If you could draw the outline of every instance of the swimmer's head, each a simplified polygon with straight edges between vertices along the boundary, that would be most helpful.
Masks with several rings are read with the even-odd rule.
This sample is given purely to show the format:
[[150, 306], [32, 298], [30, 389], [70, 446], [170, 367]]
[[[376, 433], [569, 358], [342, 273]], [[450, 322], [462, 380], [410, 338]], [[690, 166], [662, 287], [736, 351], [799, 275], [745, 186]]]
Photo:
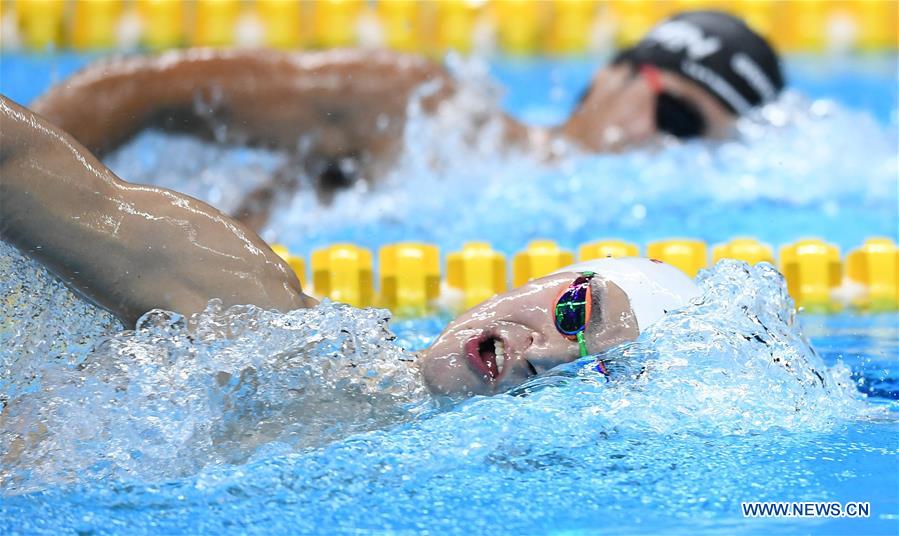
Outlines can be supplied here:
[[641, 331], [663, 316], [669, 310], [683, 306], [698, 293], [697, 287], [684, 275], [670, 266], [646, 259], [602, 259], [573, 265], [486, 301], [455, 319], [425, 353], [422, 359], [422, 370], [426, 384], [434, 394], [451, 396], [486, 395], [502, 392], [560, 364], [601, 352], [624, 342], [635, 340]]
[[660, 23], [636, 45], [621, 52], [613, 61], [611, 66], [599, 72], [572, 116], [563, 128], [564, 132], [586, 148], [596, 150], [612, 150], [644, 142], [659, 133], [666, 133], [682, 138], [701, 136], [719, 138], [729, 134], [736, 117], [775, 99], [785, 85], [778, 56], [768, 43], [738, 18], [717, 11], [696, 11], [679, 14]]

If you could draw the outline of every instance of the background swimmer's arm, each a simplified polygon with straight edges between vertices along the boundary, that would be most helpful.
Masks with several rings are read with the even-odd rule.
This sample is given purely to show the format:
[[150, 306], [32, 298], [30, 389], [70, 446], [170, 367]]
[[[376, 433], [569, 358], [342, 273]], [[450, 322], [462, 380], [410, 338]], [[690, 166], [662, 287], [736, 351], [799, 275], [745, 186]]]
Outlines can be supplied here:
[[168, 52], [157, 56], [135, 56], [98, 62], [56, 85], [32, 104], [32, 109], [65, 130], [96, 155], [114, 149], [138, 130], [150, 125], [211, 135], [217, 139], [256, 143], [307, 152], [311, 156], [379, 156], [391, 151], [402, 132], [407, 104], [413, 92], [426, 82], [436, 83], [432, 95], [424, 98], [426, 106], [452, 91], [452, 82], [444, 68], [420, 57], [387, 51], [351, 50], [293, 53], [264, 50], [227, 50], [191, 49]]
[[36, 259], [91, 300], [114, 313], [129, 326], [143, 313], [153, 308], [163, 308], [187, 315], [202, 310], [210, 298], [219, 298], [227, 305], [247, 303], [286, 311], [312, 304], [289, 267], [256, 235], [212, 207], [187, 196], [166, 189], [134, 185], [122, 181], [68, 135], [26, 109], [0, 95], [0, 236]]

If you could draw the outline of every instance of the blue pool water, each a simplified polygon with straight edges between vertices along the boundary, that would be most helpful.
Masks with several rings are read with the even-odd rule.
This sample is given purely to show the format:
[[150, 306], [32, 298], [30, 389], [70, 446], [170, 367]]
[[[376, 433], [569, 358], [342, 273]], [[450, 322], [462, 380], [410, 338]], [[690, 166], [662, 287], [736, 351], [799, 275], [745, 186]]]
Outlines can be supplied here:
[[[374, 530], [443, 533], [607, 532], [648, 534], [663, 531], [895, 534], [899, 526], [899, 371], [899, 314], [794, 315], [779, 276], [768, 268], [725, 263], [701, 275], [704, 298], [607, 356], [617, 380], [609, 382], [577, 363], [552, 372], [507, 395], [474, 399], [453, 407], [435, 407], [402, 359], [430, 343], [450, 317], [387, 321], [387, 313], [326, 303], [313, 310], [280, 314], [242, 307], [224, 311], [212, 302], [192, 335], [176, 315], [150, 314], [136, 331], [124, 331], [112, 317], [81, 301], [34, 264], [1, 242], [0, 394], [6, 407], [0, 426], [0, 533], [351, 532]], [[896, 64], [895, 57], [832, 61], [796, 58], [789, 63], [794, 89], [761, 117], [741, 125], [742, 140], [713, 145], [696, 143], [612, 156], [571, 155], [550, 166], [500, 150], [486, 133], [472, 149], [461, 142], [470, 110], [503, 106], [520, 117], [547, 123], [562, 117], [596, 62], [495, 62], [489, 72], [512, 89], [504, 96], [472, 86], [442, 120], [413, 119], [407, 133], [408, 150], [387, 185], [345, 192], [325, 209], [303, 191], [280, 207], [264, 234], [304, 255], [319, 245], [347, 239], [370, 247], [405, 239], [432, 241], [448, 252], [469, 239], [487, 239], [509, 254], [536, 237], [551, 237], [567, 247], [610, 235], [640, 242], [680, 234], [716, 241], [745, 233], [778, 244], [815, 234], [848, 249], [874, 234], [897, 238], [897, 159]], [[122, 177], [172, 186], [222, 206], [284, 160], [277, 152], [214, 147], [194, 140], [146, 132], [107, 160]], [[746, 520], [740, 513], [741, 501], [871, 501], [870, 519]], [[0, 90], [25, 102], [85, 59], [1, 58]], [[484, 66], [461, 65], [460, 75], [479, 82]]]

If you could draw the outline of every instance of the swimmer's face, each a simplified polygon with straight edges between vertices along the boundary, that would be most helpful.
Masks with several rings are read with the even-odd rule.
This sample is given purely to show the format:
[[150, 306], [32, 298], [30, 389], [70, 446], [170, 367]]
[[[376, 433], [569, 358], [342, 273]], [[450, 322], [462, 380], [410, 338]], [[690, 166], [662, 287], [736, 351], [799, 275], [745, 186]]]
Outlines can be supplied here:
[[[424, 354], [421, 366], [425, 381], [433, 394], [457, 397], [479, 394], [488, 395], [498, 393], [520, 384], [529, 378], [562, 363], [573, 361], [580, 356], [578, 342], [562, 335], [555, 327], [554, 308], [556, 300], [580, 274], [568, 271], [535, 280], [517, 289], [490, 299], [455, 319]], [[589, 353], [597, 353], [623, 342], [634, 340], [638, 334], [637, 324], [627, 296], [617, 285], [596, 275], [591, 282], [593, 304], [591, 317], [584, 332]], [[497, 361], [497, 353], [504, 357]]]
[[[562, 132], [586, 149], [600, 152], [615, 151], [647, 143], [661, 134], [656, 124], [657, 95], [647, 80], [627, 64], [619, 64], [601, 70], [597, 75], [582, 102], [562, 128]], [[726, 138], [732, 131], [736, 117], [706, 90], [694, 82], [678, 74], [667, 71], [659, 71], [659, 84], [663, 91], [688, 103], [701, 115], [706, 125], [701, 135], [714, 139]]]

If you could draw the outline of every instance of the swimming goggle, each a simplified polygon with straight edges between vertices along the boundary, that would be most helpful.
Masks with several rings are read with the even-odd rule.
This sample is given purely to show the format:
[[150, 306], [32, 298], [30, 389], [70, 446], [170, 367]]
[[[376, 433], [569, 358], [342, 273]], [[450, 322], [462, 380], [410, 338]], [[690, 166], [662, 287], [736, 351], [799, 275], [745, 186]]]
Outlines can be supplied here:
[[591, 272], [582, 272], [580, 276], [571, 283], [556, 299], [554, 308], [555, 324], [557, 330], [568, 338], [577, 341], [580, 349], [580, 357], [585, 357], [588, 353], [584, 336], [584, 331], [591, 315], [592, 310], [592, 298], [590, 292], [590, 282], [595, 274]]
[[[558, 331], [569, 339], [577, 341], [581, 358], [589, 355], [584, 336], [584, 332], [591, 316], [592, 310], [592, 298], [590, 285], [595, 273], [587, 271], [580, 274], [566, 289], [561, 292], [555, 301], [554, 310], [555, 326]], [[596, 370], [607, 376], [609, 375], [602, 360], [597, 359]]]
[[644, 64], [639, 67], [639, 72], [656, 95], [656, 127], [659, 131], [668, 133], [676, 137], [683, 139], [701, 136], [706, 131], [707, 125], [705, 118], [696, 105], [681, 97], [666, 91], [662, 83], [660, 70], [652, 65]]

